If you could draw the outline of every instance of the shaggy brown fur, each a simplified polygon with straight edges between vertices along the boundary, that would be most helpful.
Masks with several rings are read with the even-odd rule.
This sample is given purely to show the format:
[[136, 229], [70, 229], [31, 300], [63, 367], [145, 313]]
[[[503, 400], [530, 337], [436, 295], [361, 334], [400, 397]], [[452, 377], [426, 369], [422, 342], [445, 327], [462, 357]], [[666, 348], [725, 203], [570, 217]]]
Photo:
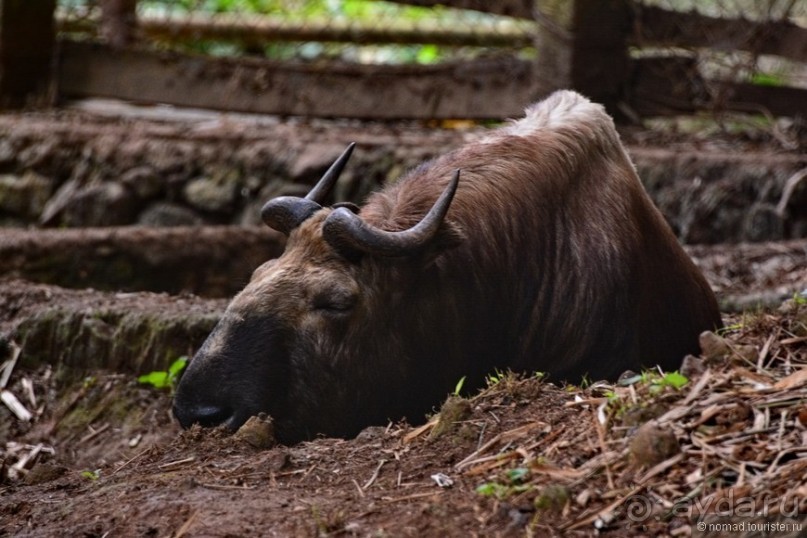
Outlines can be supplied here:
[[465, 375], [468, 388], [478, 386], [493, 368], [548, 372], [553, 379], [614, 378], [624, 370], [648, 367], [677, 368], [685, 354], [698, 352], [698, 334], [722, 324], [714, 295], [645, 192], [605, 110], [572, 92], [559, 92], [528, 110], [526, 118], [419, 168], [369, 199], [359, 214], [366, 223], [387, 231], [406, 230], [420, 221], [446, 187], [456, 168], [462, 170], [459, 186], [446, 217], [427, 248], [412, 256], [382, 257], [342, 252], [323, 239], [323, 225], [333, 210], [321, 209], [291, 232], [285, 255], [257, 270], [249, 286], [233, 300], [223, 320], [192, 363], [178, 390], [176, 414], [186, 426], [203, 415], [236, 427], [251, 415], [264, 410], [274, 415], [279, 438], [291, 441], [317, 434], [350, 435], [367, 425], [405, 416], [417, 421]]

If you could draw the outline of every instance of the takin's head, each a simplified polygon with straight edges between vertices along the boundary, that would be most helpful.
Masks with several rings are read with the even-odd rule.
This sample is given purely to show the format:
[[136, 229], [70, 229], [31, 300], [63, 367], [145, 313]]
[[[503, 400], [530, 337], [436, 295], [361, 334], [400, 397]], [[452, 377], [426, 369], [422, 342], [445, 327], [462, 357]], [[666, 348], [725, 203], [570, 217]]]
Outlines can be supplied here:
[[401, 231], [383, 231], [363, 221], [349, 204], [324, 209], [321, 204], [338, 177], [353, 148], [351, 144], [305, 198], [283, 197], [271, 200], [262, 208], [262, 218], [269, 226], [289, 236], [283, 256], [265, 263], [253, 273], [250, 283], [231, 302], [220, 321], [191, 362], [179, 383], [174, 402], [174, 413], [183, 427], [225, 425], [234, 431], [250, 417], [264, 411], [273, 417], [277, 439], [288, 444], [317, 435], [350, 436], [369, 424], [425, 412], [446, 387], [420, 379], [415, 390], [406, 382], [414, 372], [428, 371], [433, 365], [412, 364], [420, 350], [436, 343], [415, 341], [399, 324], [417, 317], [406, 291], [423, 287], [429, 267], [442, 251], [456, 244], [459, 232], [444, 220], [457, 187], [459, 171], [420, 223]]

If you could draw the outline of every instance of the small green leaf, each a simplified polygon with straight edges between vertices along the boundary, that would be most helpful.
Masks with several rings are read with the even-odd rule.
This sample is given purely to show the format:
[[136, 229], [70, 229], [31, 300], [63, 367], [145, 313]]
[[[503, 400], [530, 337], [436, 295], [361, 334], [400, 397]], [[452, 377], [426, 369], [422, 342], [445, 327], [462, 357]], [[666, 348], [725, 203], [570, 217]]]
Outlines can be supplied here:
[[731, 332], [739, 331], [739, 330], [743, 329], [744, 325], [742, 322], [734, 324], [725, 326], [717, 330], [716, 333], [720, 336], [724, 336]]
[[506, 474], [509, 480], [514, 483], [518, 483], [523, 481], [529, 473], [529, 469], [522, 467], [517, 467], [507, 471]]
[[663, 378], [664, 384], [674, 387], [675, 389], [679, 389], [686, 385], [689, 381], [687, 377], [676, 371], [674, 372], [670, 372], [665, 374]]
[[137, 378], [139, 382], [145, 384], [149, 384], [158, 389], [164, 388], [169, 385], [169, 376], [168, 372], [162, 371], [155, 371], [148, 374], [143, 375]]
[[81, 476], [90, 480], [97, 480], [100, 476], [100, 470], [96, 470], [92, 471], [88, 470], [85, 470], [80, 473]]
[[476, 492], [481, 495], [491, 497], [495, 497], [500, 499], [506, 497], [508, 493], [508, 488], [505, 486], [496, 482], [490, 482], [479, 485], [476, 489]]
[[481, 495], [486, 496], [491, 496], [495, 493], [496, 487], [500, 485], [491, 482], [487, 482], [489, 483], [484, 483], [480, 485], [476, 488], [476, 492]]
[[432, 64], [438, 61], [440, 54], [439, 48], [435, 45], [431, 44], [427, 44], [420, 47], [417, 53], [416, 58], [418, 63], [423, 64]]
[[171, 377], [174, 378], [179, 375], [187, 365], [188, 360], [189, 359], [185, 356], [180, 357], [171, 364], [168, 371]]
[[785, 85], [785, 81], [782, 77], [772, 73], [756, 73], [751, 76], [751, 83], [755, 85], [764, 86], [781, 86]]
[[464, 383], [466, 379], [466, 376], [462, 376], [456, 385], [453, 393], [455, 396], [459, 396], [462, 390]]
[[500, 382], [505, 378], [505, 374], [499, 369], [495, 368], [493, 373], [488, 374], [486, 377], [486, 383], [488, 387], [491, 387], [498, 384]]
[[155, 371], [138, 377], [138, 381], [143, 384], [147, 384], [159, 389], [169, 388], [173, 390], [176, 384], [179, 375], [186, 366], [188, 361], [187, 357], [183, 356], [172, 362], [167, 371]]

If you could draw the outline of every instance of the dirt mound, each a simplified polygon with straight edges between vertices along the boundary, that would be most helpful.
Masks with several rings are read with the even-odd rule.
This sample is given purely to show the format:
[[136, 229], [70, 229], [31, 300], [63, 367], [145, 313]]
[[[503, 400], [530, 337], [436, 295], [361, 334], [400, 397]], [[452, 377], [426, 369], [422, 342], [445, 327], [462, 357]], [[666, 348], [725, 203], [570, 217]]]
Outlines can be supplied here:
[[805, 497], [807, 409], [807, 306], [800, 299], [775, 312], [735, 318], [724, 336], [704, 336], [702, 357], [687, 359], [681, 375], [654, 373], [626, 374], [619, 383], [558, 387], [539, 379], [493, 374], [488, 389], [473, 397], [451, 398], [427, 424], [414, 428], [402, 423], [365, 429], [355, 440], [320, 439], [290, 447], [255, 448], [241, 437], [214, 430], [193, 429], [179, 434], [168, 418], [168, 396], [136, 385], [132, 378], [100, 377], [67, 393], [68, 402], [52, 397], [53, 380], [44, 373], [16, 372], [10, 390], [21, 395], [28, 377], [37, 396], [52, 395], [35, 425], [15, 431], [15, 444], [5, 444], [0, 535], [31, 536], [73, 536], [135, 535], [174, 536], [333, 536], [608, 535], [619, 536], [688, 535], [710, 525], [702, 535], [715, 535], [721, 524], [778, 525], [776, 536], [800, 535]]
[[155, 228], [132, 226], [128, 227], [30, 230], [5, 229], [0, 237], [0, 275], [72, 288], [92, 288], [114, 291], [152, 291], [176, 294], [189, 293], [211, 297], [231, 297], [242, 288], [258, 265], [281, 254], [286, 238], [266, 227], [213, 226]]
[[807, 241], [797, 240], [786, 242], [751, 243], [734, 245], [694, 246], [686, 246], [685, 249], [705, 275], [720, 302], [721, 311], [740, 313], [746, 310], [754, 310], [760, 307], [774, 307], [795, 294], [807, 290]]
[[0, 281], [0, 337], [14, 338], [24, 349], [20, 365], [32, 369], [41, 364], [53, 366], [56, 372], [72, 375], [95, 368], [134, 373], [162, 368], [172, 359], [193, 353], [212, 329], [226, 306], [226, 300], [204, 299], [191, 295], [178, 296], [150, 293], [103, 293], [91, 289], [73, 290], [12, 279]]

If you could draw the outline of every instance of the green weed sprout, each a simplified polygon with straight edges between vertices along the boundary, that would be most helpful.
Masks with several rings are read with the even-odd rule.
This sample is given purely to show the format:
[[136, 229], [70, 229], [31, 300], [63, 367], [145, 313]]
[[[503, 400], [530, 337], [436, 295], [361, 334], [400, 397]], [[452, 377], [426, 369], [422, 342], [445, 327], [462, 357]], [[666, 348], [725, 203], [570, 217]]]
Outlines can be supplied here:
[[138, 377], [138, 382], [144, 384], [150, 385], [157, 389], [168, 389], [172, 390], [175, 388], [179, 375], [187, 365], [188, 359], [185, 355], [172, 362], [167, 371], [155, 371]]

